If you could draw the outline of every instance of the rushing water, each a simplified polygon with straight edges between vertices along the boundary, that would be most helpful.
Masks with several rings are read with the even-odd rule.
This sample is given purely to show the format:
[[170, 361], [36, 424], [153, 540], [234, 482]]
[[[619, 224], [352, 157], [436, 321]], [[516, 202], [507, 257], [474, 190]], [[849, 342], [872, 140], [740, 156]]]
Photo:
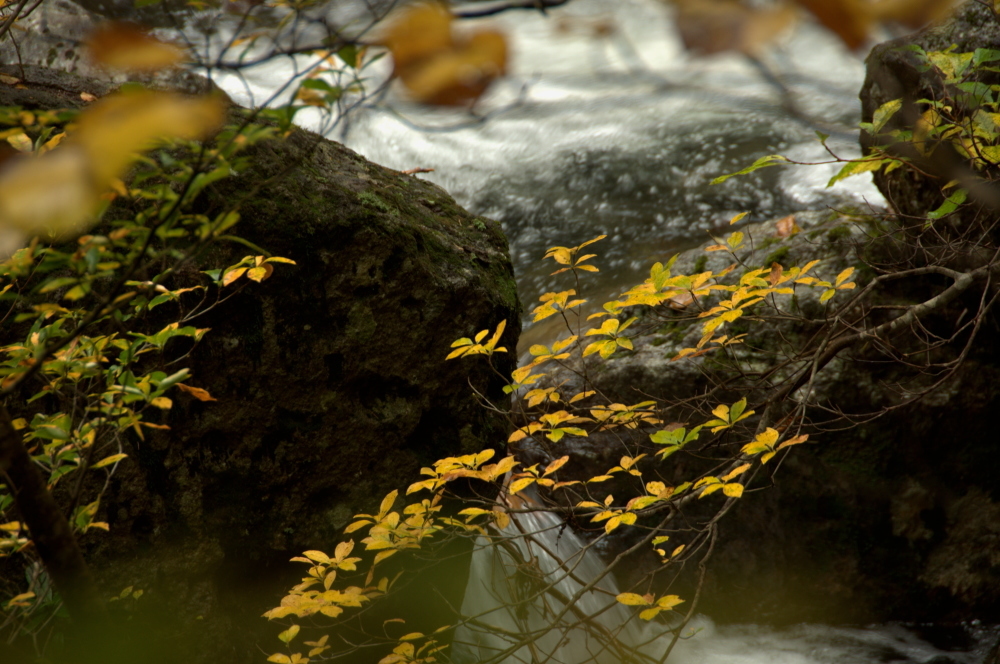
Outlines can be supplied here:
[[[867, 176], [850, 180], [828, 191], [824, 186], [837, 166], [768, 169], [718, 185], [709, 184], [717, 175], [738, 170], [758, 157], [778, 152], [803, 161], [819, 161], [827, 157], [814, 132], [831, 133], [830, 145], [843, 156], [856, 156], [857, 92], [864, 74], [861, 60], [816, 26], [802, 25], [765, 57], [769, 74], [739, 55], [692, 58], [683, 52], [665, 4], [653, 0], [576, 0], [544, 17], [535, 12], [510, 12], [483, 24], [508, 33], [513, 49], [511, 72], [479, 106], [490, 119], [471, 126], [466, 112], [421, 108], [395, 100], [360, 115], [349, 126], [346, 142], [372, 160], [399, 169], [434, 168], [426, 177], [442, 185], [470, 210], [501, 220], [507, 232], [525, 303], [558, 285], [540, 258], [549, 245], [573, 245], [605, 232], [610, 238], [596, 247], [602, 272], [592, 283], [598, 294], [608, 294], [647, 275], [650, 264], [722, 230], [734, 214], [749, 210], [756, 221], [826, 204], [856, 206], [883, 202]], [[795, 102], [791, 113], [785, 99], [786, 90]], [[785, 89], [768, 81], [768, 75], [780, 79]], [[609, 33], [605, 38], [593, 36], [598, 27]]]
[[[462, 27], [502, 29], [509, 37], [513, 58], [509, 72], [476, 107], [477, 116], [463, 110], [421, 108], [390, 93], [384, 101], [353, 115], [334, 135], [370, 159], [396, 169], [433, 168], [425, 177], [443, 186], [470, 210], [502, 221], [509, 239], [523, 300], [529, 310], [540, 292], [570, 287], [555, 281], [540, 260], [547, 246], [576, 244], [602, 233], [610, 237], [596, 248], [601, 271], [587, 293], [596, 300], [644, 277], [653, 262], [723, 231], [732, 215], [749, 210], [754, 221], [823, 206], [860, 207], [884, 203], [867, 176], [851, 179], [830, 190], [824, 186], [838, 166], [771, 168], [712, 187], [714, 176], [737, 170], [765, 154], [780, 153], [800, 161], [819, 161], [827, 157], [814, 132], [830, 134], [829, 145], [843, 157], [857, 156], [858, 91], [863, 77], [862, 60], [816, 26], [801, 25], [765, 57], [766, 70], [736, 55], [692, 58], [683, 52], [666, 6], [656, 0], [576, 0], [544, 17], [536, 12], [511, 12]], [[987, 632], [971, 625], [957, 643], [946, 644], [902, 626], [842, 627], [803, 625], [781, 629], [750, 625], [718, 626], [700, 617], [696, 636], [680, 642], [672, 660], [688, 664], [870, 664], [889, 662], [974, 664], [982, 659]], [[524, 529], [536, 533], [534, 543], [521, 541], [504, 550], [481, 546], [474, 557], [463, 613], [509, 632], [540, 624], [561, 606], [554, 597], [515, 609], [508, 577], [524, 560], [535, 560], [546, 579], [568, 598], [601, 572], [604, 563], [548, 512], [521, 516]], [[618, 591], [608, 576], [580, 599], [578, 609], [601, 614], [603, 629], [657, 662], [669, 637], [628, 618], [632, 613], [611, 599]], [[514, 647], [503, 663], [543, 661], [578, 664], [607, 646], [606, 639], [586, 630], [550, 633], [532, 647]], [[511, 648], [510, 638], [468, 626], [456, 636], [455, 661], [478, 662]], [[221, 82], [238, 101], [260, 100], [293, 70], [288, 62]], [[524, 335], [529, 343], [550, 332], [538, 326]], [[622, 661], [612, 647], [599, 660]]]
[[[615, 602], [619, 590], [599, 556], [552, 512], [540, 510], [513, 513], [506, 546], [498, 546], [481, 537], [474, 553], [461, 614], [471, 621], [457, 630], [450, 655], [456, 664], [582, 664], [659, 663], [674, 638], [668, 624], [637, 620], [634, 609]], [[951, 634], [934, 645], [918, 635], [915, 629], [893, 624], [852, 628], [805, 624], [783, 629], [751, 625], [716, 626], [708, 617], [696, 616], [681, 632], [668, 661], [681, 664], [979, 664], [997, 632], [970, 625]], [[530, 498], [515, 505], [520, 511], [537, 505]], [[517, 634], [541, 634], [526, 645]], [[576, 597], [569, 611], [566, 599]]]

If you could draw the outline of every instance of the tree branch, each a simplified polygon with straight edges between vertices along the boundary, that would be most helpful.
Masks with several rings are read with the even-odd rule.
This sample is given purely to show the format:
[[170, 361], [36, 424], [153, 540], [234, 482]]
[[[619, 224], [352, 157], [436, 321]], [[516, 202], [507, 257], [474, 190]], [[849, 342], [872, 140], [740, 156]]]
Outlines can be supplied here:
[[15, 428], [6, 407], [0, 406], [0, 472], [15, 498], [17, 508], [29, 531], [34, 546], [73, 620], [83, 633], [95, 635], [107, 633], [108, 619], [106, 608], [89, 569], [85, 562], [69, 523], [50, 492], [42, 475], [33, 462], [25, 447], [20, 433]]

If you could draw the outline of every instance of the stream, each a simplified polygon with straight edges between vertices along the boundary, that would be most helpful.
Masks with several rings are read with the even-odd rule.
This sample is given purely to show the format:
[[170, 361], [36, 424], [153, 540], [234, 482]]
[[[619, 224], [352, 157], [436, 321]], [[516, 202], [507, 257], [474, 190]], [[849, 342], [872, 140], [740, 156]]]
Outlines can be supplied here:
[[[825, 187], [839, 165], [769, 168], [713, 186], [713, 177], [738, 170], [764, 155], [780, 153], [802, 162], [829, 159], [815, 132], [829, 134], [828, 146], [841, 157], [857, 157], [858, 92], [865, 74], [861, 55], [848, 52], [832, 35], [813, 25], [801, 24], [756, 64], [735, 54], [696, 58], [684, 53], [667, 8], [655, 0], [576, 0], [545, 15], [521, 10], [461, 25], [465, 28], [491, 27], [508, 35], [512, 58], [509, 71], [476, 106], [476, 116], [465, 110], [420, 107], [392, 91], [380, 102], [355, 114], [331, 135], [370, 159], [394, 169], [434, 169], [422, 176], [442, 186], [469, 210], [501, 221], [507, 234], [526, 314], [522, 346], [553, 340], [554, 328], [531, 324], [528, 315], [542, 292], [573, 287], [549, 273], [554, 269], [540, 260], [548, 246], [572, 246], [603, 233], [609, 238], [593, 246], [601, 272], [588, 280], [581, 294], [601, 302], [647, 276], [650, 264], [725, 232], [732, 215], [749, 210], [749, 221], [761, 221], [805, 210], [877, 208], [885, 203], [867, 175]], [[997, 633], [977, 624], [945, 629], [927, 626], [880, 625], [847, 627], [806, 624], [783, 628], [754, 625], [716, 625], [701, 617], [698, 634], [678, 647], [675, 660], [685, 664], [868, 664], [891, 662], [977, 664]], [[218, 79], [236, 100], [247, 104], [265, 94], [269, 83], [288, 73], [280, 65], [268, 71], [246, 73], [245, 81]], [[490, 611], [491, 588], [475, 589], [476, 568], [495, 569], [495, 561], [475, 560], [467, 602], [478, 613]], [[560, 652], [551, 660], [575, 664], [573, 653]], [[572, 536], [550, 546], [573, 547]], [[478, 659], [475, 649], [465, 651], [469, 662]], [[308, 112], [296, 119], [309, 127]], [[582, 569], [600, 563], [581, 559]], [[525, 661], [514, 654], [504, 662]]]

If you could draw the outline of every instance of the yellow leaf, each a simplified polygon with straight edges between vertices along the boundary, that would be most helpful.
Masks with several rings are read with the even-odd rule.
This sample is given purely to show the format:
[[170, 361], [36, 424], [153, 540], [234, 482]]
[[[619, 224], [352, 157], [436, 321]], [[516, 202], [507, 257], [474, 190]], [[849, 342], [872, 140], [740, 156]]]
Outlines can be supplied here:
[[27, 600], [34, 598], [36, 593], [32, 592], [26, 592], [17, 595], [10, 599], [7, 604], [8, 607], [19, 606], [29, 606], [30, 604]]
[[497, 528], [501, 530], [506, 530], [510, 523], [510, 518], [506, 511], [497, 509], [493, 511], [494, 517], [494, 522]]
[[835, 283], [836, 286], [840, 286], [844, 282], [854, 273], [855, 269], [854, 267], [849, 267], [841, 272], [836, 278]]
[[330, 562], [328, 555], [321, 551], [315, 550], [304, 551], [303, 553], [308, 559], [319, 563], [325, 564]]
[[240, 267], [226, 272], [223, 276], [222, 281], [222, 286], [227, 286], [234, 282], [246, 272], [248, 268], [244, 267]]
[[177, 383], [176, 387], [192, 396], [198, 400], [203, 402], [212, 401], [216, 401], [216, 399], [212, 397], [208, 391], [201, 388], [190, 386], [183, 383]]
[[616, 600], [620, 603], [629, 606], [647, 606], [652, 602], [647, 600], [647, 598], [641, 595], [634, 593], [622, 593], [616, 596]]
[[11, 146], [20, 152], [25, 153], [29, 153], [33, 151], [33, 144], [30, 138], [22, 131], [22, 132], [9, 136], [6, 139]]
[[393, 555], [398, 551], [393, 549], [391, 550], [383, 550], [376, 554], [373, 563], [375, 565]]
[[809, 436], [808, 434], [802, 434], [786, 441], [780, 444], [777, 449], [781, 449], [786, 447], [803, 443], [808, 440]]
[[157, 397], [151, 400], [150, 404], [158, 408], [166, 410], [172, 408], [172, 400], [166, 397], [160, 396], [162, 397]]
[[731, 497], [738, 498], [742, 496], [744, 490], [744, 486], [739, 483], [728, 483], [722, 486], [723, 493], [727, 496]]
[[91, 466], [92, 469], [96, 469], [108, 466], [113, 464], [127, 457], [129, 455], [122, 453], [112, 455], [105, 458]]
[[738, 214], [733, 217], [730, 221], [730, 225], [735, 224], [745, 218], [750, 212], [746, 211]]
[[779, 435], [778, 431], [768, 426], [765, 431], [756, 436], [755, 441], [758, 443], [771, 448], [777, 442]]
[[645, 620], [650, 620], [660, 613], [663, 610], [657, 607], [653, 607], [642, 611], [639, 615], [640, 619]]
[[478, 32], [460, 40], [452, 36], [450, 12], [438, 3], [424, 3], [402, 10], [398, 18], [390, 24], [382, 40], [392, 53], [395, 64], [395, 72], [414, 98], [424, 103], [454, 105], [465, 104], [479, 97], [492, 80], [504, 73], [507, 59], [506, 41], [501, 34], [489, 31]]
[[398, 490], [393, 490], [383, 498], [380, 505], [379, 512], [381, 514], [386, 514], [391, 508], [395, 502], [397, 498], [398, 494]]
[[252, 280], [259, 283], [268, 278], [273, 272], [273, 265], [266, 263], [265, 264], [251, 268], [246, 273], [247, 277]]
[[547, 476], [557, 471], [569, 461], [569, 456], [567, 455], [555, 460], [548, 465], [544, 471], [543, 476]]
[[729, 473], [721, 477], [721, 481], [727, 481], [731, 480], [736, 477], [745, 472], [751, 467], [751, 464], [745, 463], [736, 468]]
[[270, 656], [267, 661], [277, 664], [291, 664], [291, 659], [286, 655], [277, 653]]
[[667, 610], [671, 610], [673, 607], [685, 602], [678, 595], [667, 595], [657, 600], [656, 605], [662, 609]]
[[180, 64], [186, 57], [185, 51], [178, 46], [164, 42], [149, 35], [146, 31], [131, 23], [115, 22], [105, 24], [93, 32], [87, 42], [87, 47], [91, 58], [99, 65], [130, 71], [154, 71]]
[[294, 624], [286, 630], [280, 633], [278, 637], [283, 643], [288, 644], [296, 637], [300, 630], [300, 626]]
[[508, 491], [510, 495], [514, 495], [536, 481], [534, 477], [525, 477], [512, 481]]
[[797, 225], [796, 220], [794, 215], [789, 215], [776, 222], [776, 236], [782, 238], [789, 237], [800, 232], [801, 228]]

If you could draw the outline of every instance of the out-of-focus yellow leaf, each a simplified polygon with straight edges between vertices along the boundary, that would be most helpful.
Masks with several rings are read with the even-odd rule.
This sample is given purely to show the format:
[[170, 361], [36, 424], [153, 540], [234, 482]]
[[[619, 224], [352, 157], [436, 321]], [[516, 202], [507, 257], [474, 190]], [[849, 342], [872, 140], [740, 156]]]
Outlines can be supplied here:
[[471, 102], [478, 98], [492, 81], [505, 72], [507, 57], [506, 39], [499, 32], [483, 31], [466, 36], [456, 36], [452, 31], [452, 17], [446, 6], [437, 2], [425, 2], [413, 5], [401, 11], [397, 18], [391, 22], [381, 38], [381, 43], [389, 49], [393, 57], [396, 74], [414, 99], [425, 103], [443, 105], [459, 105]]
[[825, 27], [836, 34], [850, 49], [855, 49], [864, 44], [875, 21], [874, 11], [871, 3], [866, 0], [794, 0], [800, 5], [810, 12]]
[[776, 228], [776, 237], [783, 238], [789, 237], [801, 231], [801, 228], [797, 225], [796, 220], [794, 215], [789, 215], [776, 222], [775, 226]]
[[33, 144], [30, 138], [22, 131], [7, 137], [6, 140], [11, 146], [20, 152], [25, 153], [29, 153], [33, 151]]
[[37, 235], [53, 240], [80, 232], [90, 221], [100, 197], [125, 170], [134, 158], [136, 152], [147, 149], [164, 136], [191, 139], [203, 137], [221, 125], [224, 113], [224, 102], [214, 97], [193, 98], [174, 93], [144, 91], [110, 96], [95, 103], [80, 115], [75, 133], [58, 147], [37, 158], [26, 156], [12, 159], [0, 175], [0, 258], [5, 258], [30, 236]]
[[754, 8], [735, 0], [718, 0], [710, 2], [703, 0], [674, 0], [678, 10], [676, 22], [686, 48], [697, 53], [710, 54], [726, 51], [737, 51], [754, 55], [792, 24], [796, 15], [795, 9], [785, 3], [766, 9]]
[[413, 5], [399, 13], [389, 24], [381, 39], [381, 43], [390, 50], [397, 70], [421, 61], [429, 57], [450, 49], [452, 45], [451, 26], [452, 15], [443, 4], [436, 2], [425, 2]]
[[95, 103], [80, 115], [77, 132], [72, 140], [86, 150], [91, 161], [92, 177], [101, 184], [102, 190], [128, 166], [135, 152], [147, 149], [164, 137], [191, 139], [203, 138], [221, 126], [225, 111], [223, 101], [216, 97], [192, 97], [166, 92], [138, 91], [107, 97]]
[[177, 45], [166, 43], [150, 35], [147, 31], [136, 25], [128, 23], [112, 22], [101, 26], [91, 34], [86, 44], [89, 55], [95, 63], [108, 67], [129, 71], [156, 71], [179, 64], [186, 59], [185, 50]]
[[473, 35], [465, 43], [458, 45], [452, 50], [443, 52], [398, 71], [401, 80], [414, 98], [425, 103], [440, 105], [461, 105], [472, 101], [479, 97], [493, 80], [504, 73], [506, 65], [506, 41], [501, 34], [494, 32], [481, 32]]

